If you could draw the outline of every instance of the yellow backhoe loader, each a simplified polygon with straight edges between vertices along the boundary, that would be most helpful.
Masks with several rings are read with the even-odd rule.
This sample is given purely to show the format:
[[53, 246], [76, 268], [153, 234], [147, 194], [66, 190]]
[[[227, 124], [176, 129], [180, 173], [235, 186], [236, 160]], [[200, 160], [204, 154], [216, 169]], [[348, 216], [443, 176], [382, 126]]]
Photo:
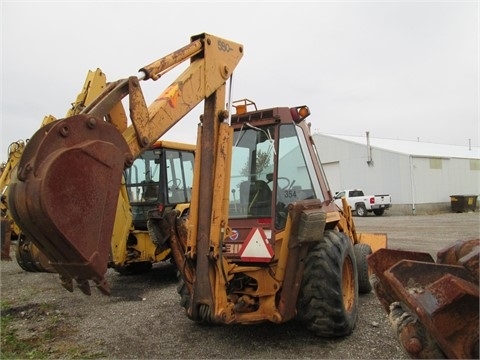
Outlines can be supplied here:
[[[190, 209], [187, 218], [180, 218], [178, 209], [166, 212], [160, 222], [155, 210], [149, 213], [148, 228], [159, 237], [165, 238], [181, 276], [180, 296], [188, 317], [197, 322], [223, 324], [250, 324], [267, 321], [279, 324], [297, 317], [318, 336], [343, 336], [352, 332], [357, 318], [359, 283], [368, 280], [367, 254], [386, 246], [386, 237], [372, 234], [357, 234], [347, 205], [342, 213], [335, 205], [306, 121], [310, 113], [308, 106], [278, 107], [258, 110], [253, 102], [246, 100], [234, 103], [226, 99], [226, 84], [243, 55], [243, 45], [205, 33], [191, 37], [190, 44], [140, 69], [139, 75], [109, 83], [105, 90], [78, 114], [47, 125], [35, 133], [27, 145], [9, 189], [8, 204], [14, 218], [20, 227], [45, 254], [60, 275], [63, 286], [72, 292], [74, 283], [85, 293], [90, 294], [91, 280], [103, 294], [111, 292], [105, 279], [112, 234], [119, 223], [118, 196], [122, 183], [122, 174], [164, 134], [203, 100], [204, 109], [198, 126]], [[187, 59], [191, 64], [147, 107], [140, 85], [140, 81], [157, 80], [166, 72]], [[128, 95], [130, 126], [123, 111], [114, 112]], [[226, 103], [238, 113], [230, 116]]]

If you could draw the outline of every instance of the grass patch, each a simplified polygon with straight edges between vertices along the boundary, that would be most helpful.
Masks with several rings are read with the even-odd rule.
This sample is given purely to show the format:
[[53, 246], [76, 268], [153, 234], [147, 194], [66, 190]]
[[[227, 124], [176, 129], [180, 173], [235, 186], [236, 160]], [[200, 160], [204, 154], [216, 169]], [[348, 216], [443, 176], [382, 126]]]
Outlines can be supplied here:
[[5, 301], [1, 301], [0, 306], [1, 336], [0, 359], [49, 359], [53, 358], [74, 359], [96, 359], [106, 357], [102, 352], [91, 352], [81, 348], [76, 343], [66, 340], [71, 332], [68, 328], [63, 316], [54, 310], [52, 306], [44, 303], [40, 304], [31, 303], [23, 306], [17, 306]]

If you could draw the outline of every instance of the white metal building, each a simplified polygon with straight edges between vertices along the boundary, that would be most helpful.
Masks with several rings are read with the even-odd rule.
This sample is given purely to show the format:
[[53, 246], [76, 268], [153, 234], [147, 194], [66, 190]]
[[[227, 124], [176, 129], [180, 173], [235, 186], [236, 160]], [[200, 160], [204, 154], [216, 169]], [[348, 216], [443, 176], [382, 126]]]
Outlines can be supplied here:
[[[366, 133], [366, 137], [316, 134], [313, 137], [331, 189], [333, 193], [343, 189], [360, 188], [367, 194], [391, 194], [393, 206], [389, 214], [421, 214], [451, 211], [451, 196], [456, 195], [470, 198], [480, 196], [480, 147], [460, 146], [399, 140], [372, 138]], [[475, 205], [479, 208], [480, 198]]]

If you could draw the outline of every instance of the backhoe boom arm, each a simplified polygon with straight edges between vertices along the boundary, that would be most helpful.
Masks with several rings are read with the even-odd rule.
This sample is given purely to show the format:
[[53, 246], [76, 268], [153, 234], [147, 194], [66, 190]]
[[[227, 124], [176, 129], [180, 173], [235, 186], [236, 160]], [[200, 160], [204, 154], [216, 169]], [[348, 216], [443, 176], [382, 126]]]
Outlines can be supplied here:
[[[107, 294], [111, 291], [103, 278], [106, 271], [122, 173], [134, 160], [202, 101], [206, 99], [203, 126], [208, 130], [202, 142], [199, 153], [204, 154], [201, 167], [215, 160], [212, 150], [216, 146], [218, 133], [217, 124], [224, 120], [225, 84], [243, 55], [243, 46], [239, 44], [207, 34], [201, 34], [190, 38], [192, 43], [141, 69], [139, 75], [109, 83], [105, 90], [78, 115], [56, 121], [42, 128], [33, 135], [25, 150], [9, 190], [8, 202], [14, 219], [25, 233], [48, 258], [62, 278], [64, 287], [72, 292], [74, 279], [84, 293], [90, 294], [89, 280], [93, 280], [101, 291]], [[140, 80], [158, 79], [166, 72], [187, 59], [192, 61], [181, 75], [147, 107], [140, 85]], [[213, 176], [200, 174], [200, 188], [212, 190]], [[131, 126], [127, 125], [121, 102], [128, 95]], [[202, 228], [201, 221], [209, 221], [209, 215], [199, 217], [198, 229]], [[203, 225], [203, 229], [209, 229], [210, 223]]]

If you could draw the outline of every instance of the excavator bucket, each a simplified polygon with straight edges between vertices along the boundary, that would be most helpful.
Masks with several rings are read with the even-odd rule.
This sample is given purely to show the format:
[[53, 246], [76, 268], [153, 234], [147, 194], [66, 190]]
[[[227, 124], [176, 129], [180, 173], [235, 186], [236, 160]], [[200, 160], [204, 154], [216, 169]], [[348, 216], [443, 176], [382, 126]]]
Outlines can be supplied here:
[[77, 115], [50, 123], [36, 132], [26, 146], [17, 171], [13, 177], [9, 188], [8, 205], [14, 219], [28, 238], [45, 254], [62, 279], [63, 285], [68, 291], [73, 291], [73, 279], [84, 293], [90, 294], [89, 280], [93, 280], [102, 293], [108, 294], [109, 290], [104, 277], [107, 267], [112, 233], [123, 167], [131, 157], [129, 148], [119, 131], [112, 125], [100, 119], [87, 115]]
[[381, 249], [369, 256], [368, 262], [373, 274], [371, 280], [377, 296], [389, 316], [390, 321], [398, 336], [400, 343], [408, 354], [413, 358], [479, 358], [479, 261], [480, 239], [461, 241], [438, 252], [436, 263], [429, 254], [389, 249]]

